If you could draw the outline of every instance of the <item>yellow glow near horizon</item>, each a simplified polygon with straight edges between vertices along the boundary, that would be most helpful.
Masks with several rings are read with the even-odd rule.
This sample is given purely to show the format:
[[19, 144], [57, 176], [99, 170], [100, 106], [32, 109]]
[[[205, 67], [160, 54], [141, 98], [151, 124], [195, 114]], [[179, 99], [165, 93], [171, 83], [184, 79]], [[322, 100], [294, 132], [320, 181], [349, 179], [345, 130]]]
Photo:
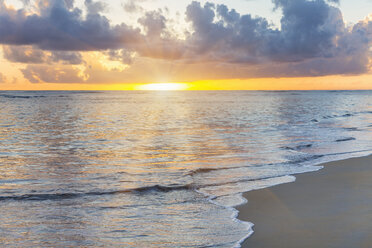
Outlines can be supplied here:
[[[22, 77], [16, 70], [13, 74], [5, 75], [9, 82], [0, 83], [0, 91], [3, 90], [91, 90], [114, 91], [147, 90], [149, 91], [154, 90], [217, 90], [372, 90], [372, 74], [345, 76], [338, 75], [334, 76], [299, 78], [277, 78], [237, 79], [215, 80], [208, 80], [192, 82], [166, 83], [126, 83], [100, 84], [88, 83], [84, 84], [60, 83], [41, 83], [33, 84], [17, 78]], [[3, 67], [8, 71], [13, 73], [13, 67]]]
[[153, 84], [147, 84], [139, 85], [135, 87], [135, 90], [139, 90], [156, 91], [169, 91], [182, 90], [186, 90], [189, 88], [188, 84], [184, 83], [155, 83]]

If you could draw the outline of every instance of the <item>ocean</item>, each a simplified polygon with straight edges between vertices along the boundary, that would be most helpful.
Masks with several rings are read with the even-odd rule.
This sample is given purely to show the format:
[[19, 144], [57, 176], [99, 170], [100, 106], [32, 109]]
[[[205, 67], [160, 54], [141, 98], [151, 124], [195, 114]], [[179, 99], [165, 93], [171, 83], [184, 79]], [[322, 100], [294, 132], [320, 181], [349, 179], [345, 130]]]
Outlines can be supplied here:
[[372, 91], [291, 91], [275, 92], [237, 91], [93, 92], [21, 92], [1, 91], [0, 99], [0, 247], [239, 247], [240, 242], [252, 234], [252, 223], [238, 221], [235, 207], [247, 201], [241, 196], [243, 192], [295, 181], [296, 174], [319, 170], [324, 162], [372, 154]]

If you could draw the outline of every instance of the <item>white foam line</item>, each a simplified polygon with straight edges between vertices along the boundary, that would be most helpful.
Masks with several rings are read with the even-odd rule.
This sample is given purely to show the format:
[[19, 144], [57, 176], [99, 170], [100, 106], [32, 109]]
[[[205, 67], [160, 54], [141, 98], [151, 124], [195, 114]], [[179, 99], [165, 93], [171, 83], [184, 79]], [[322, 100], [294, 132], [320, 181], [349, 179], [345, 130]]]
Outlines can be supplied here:
[[[254, 223], [249, 222], [238, 219], [239, 212], [236, 208], [236, 207], [244, 205], [248, 203], [248, 201], [243, 195], [243, 193], [241, 193], [236, 194], [236, 195], [241, 197], [242, 200], [240, 204], [233, 206], [226, 206], [214, 201], [217, 197], [216, 196], [212, 196], [198, 190], [194, 190], [197, 192], [201, 194], [206, 196], [209, 202], [213, 204], [224, 208], [232, 212], [232, 214], [230, 217], [234, 222], [243, 224], [247, 229], [247, 234], [234, 245], [233, 248], [240, 248], [242, 243], [254, 233], [253, 226], [254, 228]], [[265, 188], [271, 187], [282, 184], [294, 182], [296, 179], [294, 176], [290, 175], [284, 175], [286, 176], [282, 176], [275, 178], [268, 179], [267, 181], [274, 179], [287, 179], [287, 180], [280, 182], [275, 183], [269, 186], [259, 186], [254, 188], [250, 190], [249, 191], [257, 190]]]
[[[210, 196], [208, 197], [208, 201], [215, 205], [223, 207], [232, 212], [231, 216], [230, 217], [234, 222], [243, 224], [247, 229], [247, 234], [236, 243], [233, 248], [240, 248], [242, 243], [254, 233], [254, 229], [253, 231], [254, 224], [250, 222], [239, 220], [241, 219], [238, 219], [239, 212], [235, 207], [243, 205], [248, 203], [248, 201], [247, 199], [243, 197], [243, 193], [239, 193], [238, 195], [242, 198], [242, 203], [234, 207], [225, 206], [214, 201], [213, 199], [217, 198], [216, 197]], [[200, 192], [198, 192], [202, 194], [204, 193]]]
[[[348, 158], [337, 159], [333, 160], [331, 159], [325, 162], [324, 161], [312, 164], [310, 167], [314, 167], [313, 169], [305, 172], [296, 173], [284, 176], [280, 176], [274, 179], [283, 178], [287, 177], [287, 181], [275, 183], [271, 185], [261, 186], [256, 187], [237, 194], [242, 198], [242, 202], [239, 204], [232, 207], [228, 206], [225, 206], [214, 201], [217, 197], [208, 194], [195, 189], [196, 192], [203, 195], [207, 197], [208, 201], [213, 204], [218, 206], [223, 207], [228, 210], [233, 211], [231, 217], [233, 221], [237, 223], [241, 223], [247, 227], [247, 235], [245, 236], [234, 245], [233, 248], [241, 248], [242, 243], [251, 236], [254, 232], [253, 227], [254, 227], [254, 223], [249, 222], [238, 219], [239, 212], [236, 207], [244, 205], [248, 203], [248, 201], [243, 195], [244, 193], [252, 191], [259, 190], [272, 187], [279, 185], [288, 183], [292, 183], [296, 181], [296, 177], [293, 175], [298, 175], [308, 173], [315, 172], [323, 169], [325, 167], [319, 165], [331, 162], [340, 161], [352, 158], [359, 157], [366, 157], [364, 156], [358, 156], [355, 153], [359, 153], [361, 152], [350, 153], [355, 155]], [[274, 178], [266, 179], [267, 180], [272, 180]], [[372, 154], [366, 155], [367, 156], [372, 155]], [[365, 151], [360, 151], [363, 152]]]
[[[242, 238], [235, 244], [233, 248], [241, 248], [241, 244], [248, 238], [252, 235], [253, 235], [254, 231], [253, 229], [254, 225], [252, 222], [246, 222], [239, 219], [238, 218], [239, 212], [236, 208], [232, 207], [229, 207], [232, 209], [233, 213], [232, 217], [234, 222], [241, 223], [247, 227], [247, 231], [248, 231], [247, 235]], [[235, 207], [247, 204], [248, 202], [248, 201], [245, 197], [244, 199], [243, 193], [240, 193], [239, 196], [243, 199], [242, 203], [236, 206]]]

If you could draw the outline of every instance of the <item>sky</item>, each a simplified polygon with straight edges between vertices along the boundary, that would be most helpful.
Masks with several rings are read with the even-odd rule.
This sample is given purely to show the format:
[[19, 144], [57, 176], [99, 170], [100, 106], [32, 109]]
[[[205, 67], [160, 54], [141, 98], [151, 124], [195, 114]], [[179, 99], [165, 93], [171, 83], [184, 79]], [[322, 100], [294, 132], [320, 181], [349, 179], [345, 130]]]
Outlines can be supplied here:
[[221, 90], [293, 90], [372, 89], [372, 0], [208, 0], [191, 1], [187, 0], [115, 0], [105, 1], [83, 0], [0, 0], [0, 90], [113, 90], [158, 89]]

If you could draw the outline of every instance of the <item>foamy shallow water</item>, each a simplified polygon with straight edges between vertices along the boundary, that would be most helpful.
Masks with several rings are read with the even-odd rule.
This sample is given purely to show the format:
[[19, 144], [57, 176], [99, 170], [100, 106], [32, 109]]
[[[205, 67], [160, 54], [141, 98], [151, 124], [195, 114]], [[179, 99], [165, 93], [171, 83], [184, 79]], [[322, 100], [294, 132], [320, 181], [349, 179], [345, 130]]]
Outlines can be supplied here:
[[328, 161], [370, 154], [372, 149], [372, 91], [367, 91], [353, 92], [0, 92], [0, 233], [0, 243], [8, 247], [233, 247], [250, 234], [252, 224], [235, 220], [237, 213], [233, 207], [243, 203], [242, 192], [294, 181], [293, 175], [320, 169], [316, 164]]

